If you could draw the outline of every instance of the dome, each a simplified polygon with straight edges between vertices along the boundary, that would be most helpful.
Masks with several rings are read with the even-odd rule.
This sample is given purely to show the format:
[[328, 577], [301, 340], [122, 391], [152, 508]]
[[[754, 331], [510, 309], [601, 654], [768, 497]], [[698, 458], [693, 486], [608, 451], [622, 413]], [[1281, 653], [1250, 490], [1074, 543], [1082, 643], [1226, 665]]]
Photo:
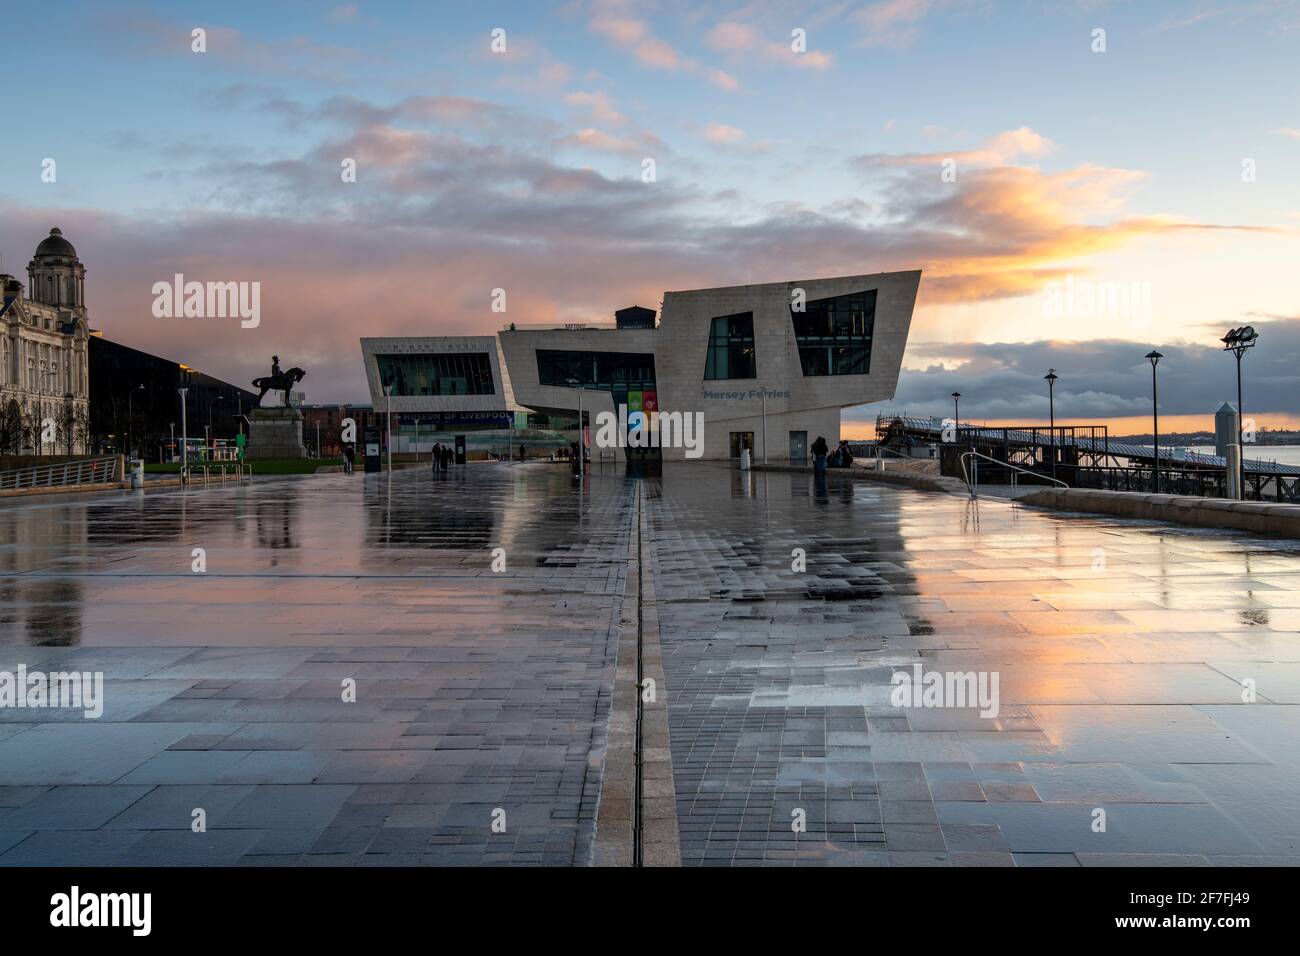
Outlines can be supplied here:
[[50, 234], [38, 246], [35, 253], [35, 257], [54, 256], [76, 258], [77, 254], [72, 244], [64, 238], [60, 229], [55, 227], [50, 230]]

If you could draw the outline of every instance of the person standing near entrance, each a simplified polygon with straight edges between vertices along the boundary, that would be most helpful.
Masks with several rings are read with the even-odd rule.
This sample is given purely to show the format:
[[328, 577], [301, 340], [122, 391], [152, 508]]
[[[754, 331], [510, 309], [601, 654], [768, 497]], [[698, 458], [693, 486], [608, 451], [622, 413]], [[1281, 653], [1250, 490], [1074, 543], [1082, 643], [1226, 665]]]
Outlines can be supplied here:
[[353, 445], [349, 444], [344, 449], [344, 458], [343, 467], [344, 473], [353, 473], [354, 469], [355, 449]]
[[519, 458], [520, 462], [525, 461], [525, 447], [521, 442], [519, 450]]
[[827, 466], [827, 461], [828, 445], [823, 436], [818, 436], [813, 444], [812, 449], [814, 456], [814, 473], [817, 475], [825, 475]]

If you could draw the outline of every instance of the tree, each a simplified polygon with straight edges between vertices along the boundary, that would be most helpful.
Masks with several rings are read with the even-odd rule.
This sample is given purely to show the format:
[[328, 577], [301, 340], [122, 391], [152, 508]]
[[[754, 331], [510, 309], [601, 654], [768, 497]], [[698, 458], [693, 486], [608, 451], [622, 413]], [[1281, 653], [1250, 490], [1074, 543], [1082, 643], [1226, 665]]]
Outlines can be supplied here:
[[23, 428], [23, 416], [17, 400], [11, 399], [0, 404], [0, 453], [17, 454], [21, 452]]

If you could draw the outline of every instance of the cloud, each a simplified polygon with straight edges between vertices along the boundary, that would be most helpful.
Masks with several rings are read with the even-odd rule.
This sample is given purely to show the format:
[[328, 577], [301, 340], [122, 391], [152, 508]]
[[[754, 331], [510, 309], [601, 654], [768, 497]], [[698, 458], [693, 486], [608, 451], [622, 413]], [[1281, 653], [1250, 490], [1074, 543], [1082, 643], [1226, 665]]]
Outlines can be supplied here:
[[918, 33], [917, 24], [927, 15], [934, 4], [931, 0], [880, 0], [867, 6], [853, 16], [865, 29], [864, 42], [868, 45], [905, 46], [913, 42]]
[[649, 151], [663, 152], [665, 145], [658, 137], [648, 133], [643, 133], [635, 137], [621, 137], [593, 128], [584, 128], [557, 139], [557, 146], [579, 148], [611, 153], [644, 155]]
[[111, 55], [132, 57], [149, 56], [196, 58], [242, 73], [288, 74], [326, 82], [346, 82], [350, 80], [349, 69], [366, 64], [370, 59], [353, 48], [335, 44], [321, 44], [305, 36], [299, 35], [271, 41], [254, 39], [235, 29], [218, 25], [204, 25], [207, 52], [197, 54], [191, 49], [193, 24], [168, 21], [142, 13], [128, 14], [101, 15], [96, 19], [92, 35], [105, 52]]
[[627, 122], [627, 118], [616, 110], [612, 99], [607, 93], [598, 90], [593, 92], [576, 91], [569, 94], [565, 97], [566, 102], [574, 106], [587, 110], [592, 119], [597, 122], [611, 124], [622, 124]]
[[704, 128], [702, 134], [707, 140], [716, 144], [735, 144], [743, 142], [746, 137], [745, 132], [739, 128], [714, 121], [710, 121]]
[[[1042, 377], [1050, 367], [1060, 376], [1055, 387], [1056, 420], [1150, 416], [1152, 409], [1150, 365], [1144, 357], [1151, 344], [1108, 339], [1086, 341], [1041, 341], [1009, 343], [909, 343], [896, 397], [890, 407], [921, 415], [951, 413], [951, 392], [960, 391], [962, 417], [974, 420], [1047, 420], [1049, 411], [1048, 391]], [[1157, 344], [1164, 357], [1159, 364], [1160, 415], [1212, 415], [1224, 401], [1236, 402], [1235, 363], [1216, 346], [1176, 342]], [[1295, 369], [1300, 361], [1300, 317], [1282, 317], [1255, 325], [1265, 347], [1256, 348], [1246, 359], [1246, 415], [1295, 414]], [[874, 417], [875, 408], [854, 417]]]
[[[858, 157], [854, 162], [860, 167], [883, 166], [938, 166], [950, 160], [961, 166], [992, 166], [1005, 165], [1027, 157], [1041, 157], [1050, 153], [1056, 146], [1051, 141], [1027, 126], [998, 133], [983, 146], [975, 149], [954, 151], [943, 153], [875, 154]], [[942, 131], [935, 127], [924, 127], [923, 132], [927, 135], [936, 135]]]
[[721, 21], [707, 35], [707, 42], [716, 50], [729, 56], [734, 61], [742, 60], [748, 63], [757, 61], [806, 69], [823, 70], [831, 68], [834, 64], [834, 55], [822, 51], [812, 50], [796, 54], [788, 40], [784, 42], [765, 40], [754, 26], [736, 21]]
[[[0, 245], [11, 262], [24, 261], [53, 224], [62, 227], [88, 266], [87, 297], [93, 324], [114, 340], [192, 364], [236, 383], [248, 380], [273, 352], [312, 370], [311, 401], [357, 400], [366, 394], [357, 341], [360, 335], [486, 334], [512, 322], [598, 319], [633, 301], [654, 302], [663, 291], [922, 267], [925, 305], [1031, 294], [1085, 257], [1142, 238], [1174, 236], [1189, 231], [1249, 228], [1126, 214], [1127, 193], [1142, 182], [1142, 173], [1086, 165], [1052, 173], [1012, 166], [971, 167], [955, 184], [941, 184], [930, 167], [876, 162], [858, 165], [867, 196], [837, 196], [821, 204], [764, 204], [733, 189], [707, 190], [691, 183], [681, 164], [661, 163], [658, 183], [641, 182], [639, 162], [612, 160], [604, 172], [565, 162], [563, 149], [582, 149], [635, 157], [652, 134], [563, 128], [552, 120], [486, 99], [430, 95], [383, 103], [343, 96], [287, 110], [310, 121], [282, 153], [224, 147], [188, 173], [204, 200], [193, 208], [128, 215], [0, 200]], [[211, 320], [156, 320], [150, 315], [151, 285], [178, 272], [198, 281], [261, 281], [264, 319], [256, 331]], [[231, 92], [232, 109], [262, 109], [268, 90]], [[749, 145], [740, 128], [716, 123], [713, 136], [733, 148]], [[505, 317], [489, 310], [491, 289], [507, 288], [510, 312]], [[358, 160], [356, 183], [340, 180], [341, 158]], [[1020, 135], [1011, 139], [1023, 151], [1035, 141]]]
[[611, 41], [630, 52], [640, 64], [648, 68], [666, 71], [679, 71], [703, 76], [715, 87], [726, 92], [739, 92], [742, 88], [739, 79], [718, 67], [708, 67], [679, 51], [668, 42], [656, 36], [646, 20], [628, 13], [635, 7], [626, 0], [593, 0], [587, 26], [590, 31]]

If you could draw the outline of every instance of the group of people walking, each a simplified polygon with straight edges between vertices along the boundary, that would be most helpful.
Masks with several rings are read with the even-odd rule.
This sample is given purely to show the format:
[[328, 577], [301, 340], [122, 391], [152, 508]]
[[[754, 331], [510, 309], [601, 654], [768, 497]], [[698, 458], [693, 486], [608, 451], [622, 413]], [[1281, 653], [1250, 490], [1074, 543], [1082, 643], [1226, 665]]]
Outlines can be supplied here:
[[845, 468], [852, 467], [853, 456], [847, 440], [841, 439], [835, 451], [831, 453], [825, 438], [819, 435], [812, 445], [812, 450], [814, 457], [814, 473], [822, 476], [828, 467]]
[[434, 445], [431, 451], [431, 467], [432, 471], [448, 471], [455, 457], [455, 453], [451, 446], [446, 446], [439, 442]]
[[[455, 452], [452, 447], [438, 443], [433, 446], [431, 453], [431, 466], [433, 471], [448, 471], [455, 458]], [[355, 447], [350, 444], [343, 447], [343, 456], [342, 469], [344, 473], [353, 473], [355, 469], [356, 453]]]

